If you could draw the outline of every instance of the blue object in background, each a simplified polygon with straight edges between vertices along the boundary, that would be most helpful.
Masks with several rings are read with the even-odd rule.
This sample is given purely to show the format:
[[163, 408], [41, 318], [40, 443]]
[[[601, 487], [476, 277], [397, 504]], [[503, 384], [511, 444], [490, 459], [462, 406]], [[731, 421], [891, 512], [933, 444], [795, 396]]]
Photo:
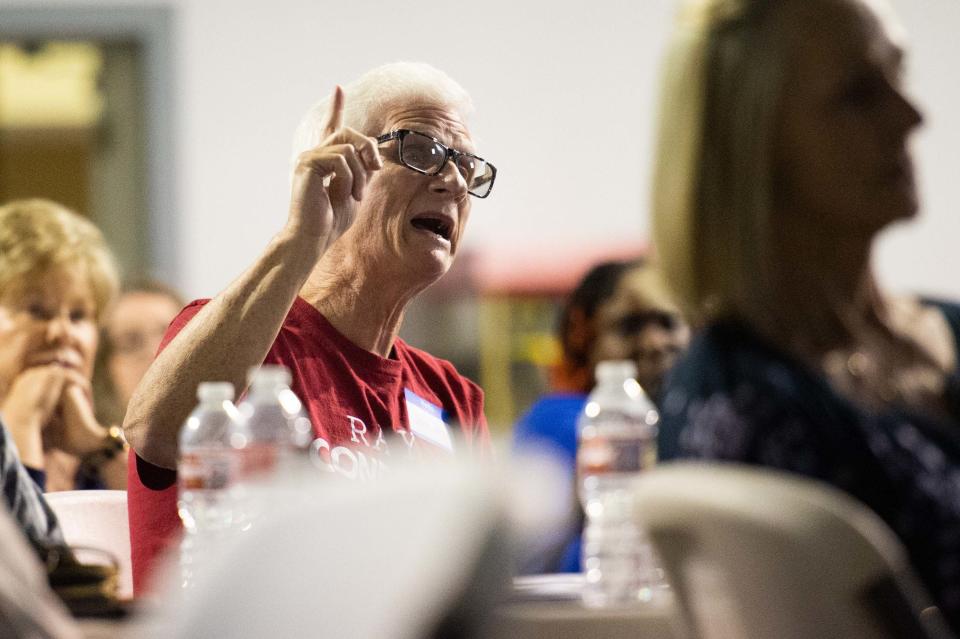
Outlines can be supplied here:
[[[574, 485], [576, 474], [577, 422], [586, 402], [587, 395], [567, 393], [546, 395], [537, 401], [520, 419], [514, 429], [514, 439], [513, 446], [515, 450], [525, 449], [548, 450], [563, 462], [569, 473], [570, 483]], [[565, 545], [558, 561], [552, 565], [545, 566], [536, 572], [581, 572], [580, 560], [581, 530], [570, 532], [570, 540]], [[573, 494], [577, 494], [574, 487]]]

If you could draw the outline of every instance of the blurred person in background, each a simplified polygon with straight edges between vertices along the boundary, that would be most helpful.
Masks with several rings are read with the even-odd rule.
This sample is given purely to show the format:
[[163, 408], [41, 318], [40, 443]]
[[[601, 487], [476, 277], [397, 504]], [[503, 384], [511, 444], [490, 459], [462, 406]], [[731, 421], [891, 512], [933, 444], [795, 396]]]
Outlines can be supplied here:
[[127, 405], [137, 385], [154, 358], [166, 329], [185, 304], [181, 296], [172, 288], [158, 281], [146, 279], [124, 283], [117, 299], [107, 313], [100, 330], [100, 342], [94, 366], [93, 387], [95, 406], [100, 424], [121, 425]]
[[126, 479], [124, 443], [120, 429], [103, 426], [95, 417], [90, 381], [98, 342], [98, 323], [118, 290], [115, 262], [99, 230], [87, 220], [60, 205], [46, 200], [21, 200], [0, 207], [0, 410], [24, 463], [33, 473], [39, 484], [49, 490], [65, 490], [77, 488], [124, 488]]
[[870, 506], [901, 538], [917, 571], [952, 626], [960, 631], [960, 534], [960, 413], [960, 379], [957, 368], [960, 310], [956, 305], [890, 295], [878, 286], [869, 262], [874, 241], [881, 229], [916, 215], [918, 204], [909, 141], [923, 119], [905, 90], [903, 33], [885, 4], [874, 0], [702, 0], [688, 3], [680, 17], [666, 63], [654, 187], [655, 237], [666, 276], [686, 314], [705, 325], [670, 376], [662, 402], [660, 454], [751, 463], [799, 473], [835, 485]]
[[397, 337], [408, 303], [448, 271], [459, 249], [474, 199], [489, 196], [497, 170], [478, 155], [466, 122], [472, 107], [468, 94], [445, 74], [425, 64], [397, 63], [374, 69], [309, 110], [296, 136], [291, 200], [286, 225], [250, 267], [213, 300], [193, 302], [172, 322], [158, 356], [141, 381], [129, 405], [124, 425], [133, 449], [128, 496], [135, 589], [141, 593], [155, 558], [179, 535], [176, 480], [179, 430], [194, 404], [200, 381], [227, 380], [242, 392], [248, 368], [264, 363], [284, 365], [293, 372], [292, 389], [304, 402], [317, 437], [313, 447], [319, 464], [348, 479], [374, 479], [391, 461], [447, 456], [456, 450], [486, 456], [490, 445], [481, 389], [445, 362], [407, 344]]
[[[539, 399], [520, 419], [514, 428], [514, 448], [519, 449], [539, 449], [557, 457], [568, 470], [570, 500], [576, 503], [575, 478], [578, 418], [594, 385], [594, 370], [599, 362], [609, 360], [632, 360], [637, 366], [639, 383], [656, 404], [664, 376], [689, 343], [690, 331], [667, 294], [654, 269], [642, 260], [604, 262], [595, 266], [585, 275], [564, 304], [558, 323], [558, 337], [561, 347], [561, 359], [552, 381], [555, 391]], [[564, 531], [555, 557], [523, 567], [527, 572], [580, 572], [580, 534], [583, 518], [581, 512], [572, 531]]]

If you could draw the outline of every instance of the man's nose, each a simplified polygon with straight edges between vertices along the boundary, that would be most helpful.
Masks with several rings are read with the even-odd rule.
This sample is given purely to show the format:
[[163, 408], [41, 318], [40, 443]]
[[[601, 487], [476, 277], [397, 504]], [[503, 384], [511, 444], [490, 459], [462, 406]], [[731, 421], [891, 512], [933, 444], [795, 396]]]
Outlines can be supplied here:
[[444, 165], [443, 169], [437, 174], [433, 176], [430, 187], [432, 192], [440, 193], [447, 192], [453, 193], [459, 198], [467, 195], [468, 185], [451, 157]]

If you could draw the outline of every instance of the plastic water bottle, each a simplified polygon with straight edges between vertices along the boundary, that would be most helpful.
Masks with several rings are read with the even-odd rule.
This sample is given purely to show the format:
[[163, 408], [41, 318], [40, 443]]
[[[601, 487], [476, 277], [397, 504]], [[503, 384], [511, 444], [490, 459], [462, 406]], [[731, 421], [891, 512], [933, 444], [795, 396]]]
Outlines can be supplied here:
[[185, 529], [180, 555], [181, 585], [186, 588], [191, 586], [202, 563], [216, 543], [229, 533], [235, 522], [236, 489], [239, 467], [239, 459], [230, 442], [231, 438], [242, 426], [240, 413], [232, 402], [234, 395], [233, 385], [226, 382], [206, 382], [199, 385], [197, 393], [199, 404], [189, 416], [181, 430], [179, 441], [178, 486], [178, 512]]
[[[249, 493], [256, 493], [248, 488], [277, 479], [280, 474], [296, 472], [308, 459], [307, 453], [314, 438], [312, 426], [303, 409], [301, 401], [290, 388], [291, 377], [288, 369], [282, 366], [266, 365], [249, 369], [248, 377], [249, 391], [238, 407], [243, 419], [243, 429], [231, 442], [242, 458], [241, 478]], [[244, 504], [242, 528], [246, 529], [260, 517], [265, 505], [255, 494], [249, 495]]]
[[638, 475], [656, 463], [656, 442], [659, 413], [635, 379], [636, 367], [632, 361], [607, 361], [598, 364], [595, 375], [597, 382], [578, 421], [577, 471], [579, 496], [586, 515], [582, 552], [585, 580], [583, 599], [585, 604], [592, 607], [628, 606], [651, 602], [667, 588], [645, 535], [632, 516], [630, 505], [630, 487]]

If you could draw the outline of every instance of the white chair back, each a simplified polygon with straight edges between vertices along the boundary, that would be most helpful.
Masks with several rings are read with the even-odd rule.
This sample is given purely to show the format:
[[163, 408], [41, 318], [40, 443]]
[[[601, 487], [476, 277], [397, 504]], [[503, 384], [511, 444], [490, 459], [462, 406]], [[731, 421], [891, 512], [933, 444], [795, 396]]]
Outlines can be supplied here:
[[943, 622], [913, 575], [904, 549], [890, 529], [869, 509], [846, 494], [824, 484], [784, 473], [729, 464], [668, 463], [646, 474], [635, 487], [635, 516], [647, 527], [674, 588], [690, 637], [697, 639], [798, 639], [802, 638], [887, 639], [911, 637], [948, 637]]
[[[509, 558], [502, 533], [501, 493], [488, 471], [443, 464], [408, 469], [401, 458], [391, 465], [389, 476], [370, 483], [343, 482], [312, 469], [270, 485], [250, 488], [253, 500], [260, 496], [263, 512], [250, 529], [222, 543], [206, 557], [190, 590], [182, 592], [176, 579], [168, 580], [163, 609], [154, 613], [159, 622], [151, 635], [168, 639], [292, 637], [371, 639], [422, 639], [426, 637], [467, 636], [488, 621], [494, 603], [508, 592]], [[167, 566], [169, 579], [176, 570]]]
[[46, 493], [45, 497], [59, 520], [67, 543], [71, 546], [91, 547], [108, 551], [119, 561], [118, 595], [122, 598], [133, 598], [131, 555], [127, 509], [127, 493], [121, 490], [76, 490]]

